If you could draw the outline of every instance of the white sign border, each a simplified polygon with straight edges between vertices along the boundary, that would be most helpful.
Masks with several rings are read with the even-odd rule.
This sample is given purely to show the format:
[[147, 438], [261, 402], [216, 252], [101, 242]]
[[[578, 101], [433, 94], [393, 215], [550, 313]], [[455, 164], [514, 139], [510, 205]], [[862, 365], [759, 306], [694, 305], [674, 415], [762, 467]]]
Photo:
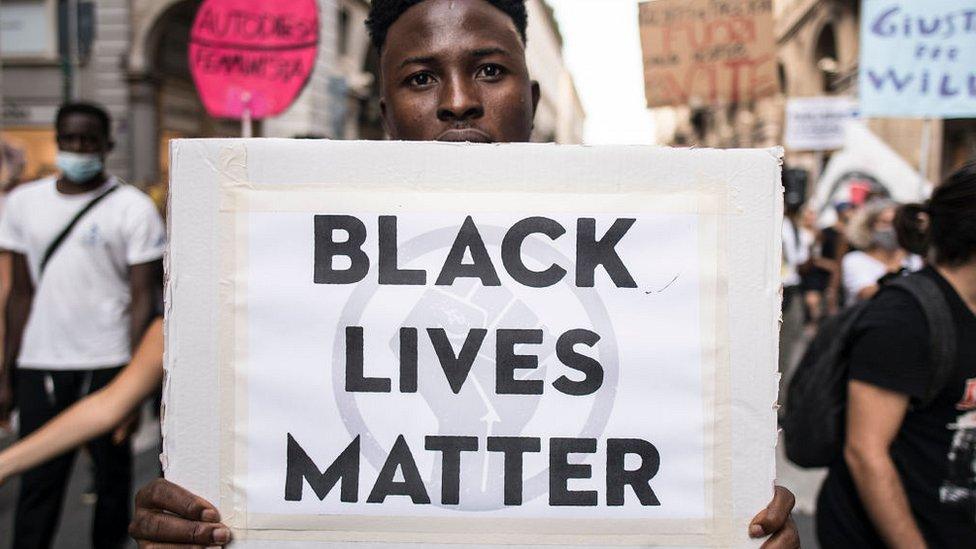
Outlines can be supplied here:
[[[163, 462], [166, 475], [209, 499], [222, 502], [235, 496], [220, 487], [220, 443], [214, 432], [230, 433], [234, 424], [220, 414], [214, 389], [229, 390], [207, 371], [217, 363], [218, 288], [228, 288], [228, 280], [217, 275], [230, 254], [222, 242], [216, 210], [229, 207], [220, 197], [220, 184], [253, 185], [311, 184], [309, 169], [296, 166], [316, 153], [340, 164], [332, 172], [337, 180], [322, 187], [344, 188], [342, 181], [369, 186], [392, 160], [417, 158], [451, 145], [375, 143], [297, 143], [293, 141], [181, 140], [173, 145], [174, 171], [170, 216], [173, 253], [168, 258], [167, 312], [167, 403]], [[510, 160], [523, 165], [519, 181], [536, 181], [533, 191], [636, 192], [646, 188], [647, 179], [657, 180], [661, 192], [677, 192], [683, 189], [721, 189], [728, 202], [720, 215], [724, 226], [716, 232], [725, 242], [742, 239], [744, 254], [728, 266], [729, 304], [724, 313], [757, 306], [770, 321], [768, 326], [741, 326], [732, 320], [728, 323], [731, 388], [769, 400], [769, 409], [732, 409], [728, 430], [735, 460], [719, 460], [719, 469], [731, 480], [728, 512], [736, 531], [723, 533], [740, 546], [750, 546], [745, 529], [748, 519], [769, 500], [774, 468], [776, 375], [776, 311], [768, 305], [778, 303], [779, 236], [769, 232], [769, 220], [781, 214], [781, 189], [776, 185], [755, 185], [757, 181], [778, 181], [781, 151], [674, 151], [644, 147], [583, 148], [524, 145], [509, 146]], [[405, 173], [418, 189], [454, 191], [458, 164], [454, 162], [426, 174]], [[447, 154], [466, 164], [472, 156], [497, 162], [501, 152], [497, 147], [462, 147]], [[572, 170], [574, 182], [559, 181], [567, 163], [578, 165], [583, 154], [591, 156], [593, 170]], [[487, 190], [500, 187], [497, 173], [478, 181], [478, 175], [471, 177], [466, 189]], [[299, 533], [235, 532], [239, 539], [288, 539]], [[633, 544], [637, 539], [601, 536], [599, 544]], [[515, 534], [492, 540], [504, 544], [535, 542]], [[762, 371], [752, 366], [735, 376], [736, 365], [758, 360], [767, 365]], [[680, 536], [659, 536], [654, 543], [688, 545]], [[403, 541], [402, 537], [373, 532], [368, 538], [377, 541]], [[452, 542], [441, 532], [416, 541]], [[220, 347], [233, 349], [233, 339], [223, 332]], [[567, 543], [571, 541], [554, 536], [541, 543]], [[280, 159], [287, 168], [275, 171], [270, 162]], [[509, 181], [500, 186], [515, 190], [526, 187]], [[221, 504], [225, 520], [233, 519], [233, 512]], [[769, 343], [758, 347], [750, 342], [753, 336]], [[635, 177], [631, 170], [646, 170], [647, 177]], [[419, 161], [418, 169], [429, 168], [436, 163]], [[726, 170], [708, 169], [718, 161]], [[350, 156], [353, 147], [362, 154]], [[749, 286], [748, 293], [734, 290]], [[765, 297], [756, 304], [756, 294]]]

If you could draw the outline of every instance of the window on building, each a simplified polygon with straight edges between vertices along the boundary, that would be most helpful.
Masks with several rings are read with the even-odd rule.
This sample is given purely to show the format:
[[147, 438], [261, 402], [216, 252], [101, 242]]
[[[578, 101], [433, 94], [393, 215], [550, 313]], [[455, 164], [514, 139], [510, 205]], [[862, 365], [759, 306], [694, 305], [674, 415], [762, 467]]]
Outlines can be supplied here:
[[8, 1], [0, 3], [0, 55], [5, 60], [54, 61], [58, 57], [58, 43], [57, 0], [21, 0], [13, 2]]
[[834, 29], [832, 24], [828, 23], [822, 29], [816, 43], [815, 50], [814, 49], [816, 65], [820, 72], [822, 77], [822, 91], [826, 93], [831, 93], [836, 91], [836, 84], [840, 70], [838, 58], [836, 37]]
[[338, 40], [337, 49], [340, 56], [348, 55], [349, 45], [350, 15], [348, 11], [345, 7], [342, 7], [339, 12], [338, 21]]

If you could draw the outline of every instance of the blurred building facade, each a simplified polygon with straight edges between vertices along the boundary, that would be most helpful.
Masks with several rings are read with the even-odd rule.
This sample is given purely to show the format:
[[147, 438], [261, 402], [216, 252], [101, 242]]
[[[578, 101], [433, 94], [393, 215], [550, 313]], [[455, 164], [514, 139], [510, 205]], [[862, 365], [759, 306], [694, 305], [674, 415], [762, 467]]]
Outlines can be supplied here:
[[[780, 145], [783, 141], [786, 100], [793, 97], [836, 96], [857, 97], [860, 17], [860, 0], [773, 0], [781, 94], [749, 103], [658, 109], [654, 113], [658, 129], [657, 142], [683, 146], [694, 145], [713, 147], [766, 147]], [[976, 120], [868, 119], [867, 126], [916, 169], [922, 166], [921, 152], [924, 131], [929, 131], [930, 155], [926, 164], [929, 180], [938, 181], [976, 154]], [[785, 165], [806, 170], [815, 182], [829, 158], [829, 153], [786, 150]]]
[[[209, 118], [195, 92], [187, 61], [188, 35], [201, 0], [21, 0], [0, 2], [5, 39], [1, 47], [2, 133], [4, 140], [27, 153], [26, 179], [52, 172], [55, 153], [53, 118], [58, 106], [67, 95], [104, 104], [114, 117], [116, 149], [109, 159], [109, 169], [134, 184], [149, 185], [167, 179], [169, 139], [183, 137], [223, 137], [240, 135], [239, 122]], [[320, 26], [319, 54], [311, 78], [294, 104], [282, 115], [256, 123], [254, 135], [268, 137], [321, 137], [337, 139], [383, 139], [384, 135], [378, 108], [378, 56], [370, 45], [364, 24], [369, 8], [368, 0], [318, 0]], [[562, 59], [562, 38], [552, 12], [543, 0], [529, 0], [530, 24], [527, 56], [531, 75], [542, 83], [542, 92], [534, 140], [579, 144], [585, 116], [574, 83]], [[14, 43], [18, 35], [33, 37], [30, 44]], [[78, 28], [77, 41], [69, 40], [69, 29]], [[66, 45], [77, 43], [75, 50]]]

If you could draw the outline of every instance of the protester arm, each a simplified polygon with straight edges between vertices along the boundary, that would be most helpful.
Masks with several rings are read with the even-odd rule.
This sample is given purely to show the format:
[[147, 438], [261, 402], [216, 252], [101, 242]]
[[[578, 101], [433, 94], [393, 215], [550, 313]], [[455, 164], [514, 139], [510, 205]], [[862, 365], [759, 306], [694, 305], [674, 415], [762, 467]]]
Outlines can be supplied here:
[[[0, 311], [5, 311], [11, 290], [12, 274], [12, 262], [11, 253], [4, 250], [0, 250]], [[0, 341], [3, 341], [3, 335], [5, 332], [5, 320], [0, 315]]]
[[[0, 312], [6, 311], [11, 290], [12, 274], [12, 254], [6, 250], [0, 250]], [[7, 384], [9, 378], [4, 375], [6, 370], [4, 366], [3, 355], [0, 353], [0, 384]], [[6, 330], [6, 321], [3, 314], [0, 314], [0, 342], [4, 342]], [[5, 390], [9, 395], [9, 384]]]
[[161, 292], [163, 267], [161, 259], [149, 262], [130, 266], [129, 271], [130, 292], [131, 296], [130, 315], [130, 341], [132, 350], [136, 348], [147, 328], [158, 313], [156, 305]]
[[11, 252], [11, 286], [5, 314], [5, 321], [4, 344], [2, 363], [0, 367], [0, 427], [6, 427], [13, 406], [12, 379], [12, 373], [18, 356], [25, 327], [30, 313], [33, 296], [33, 286], [31, 281], [26, 257], [22, 254]]
[[158, 318], [147, 331], [130, 364], [106, 387], [80, 401], [48, 423], [44, 427], [0, 453], [0, 484], [9, 478], [61, 454], [107, 432], [137, 407], [142, 400], [158, 387], [162, 377], [163, 336], [162, 319]]
[[840, 300], [840, 293], [843, 276], [843, 269], [841, 259], [849, 252], [849, 244], [842, 231], [839, 233], [835, 255], [836, 259], [832, 261], [834, 265], [831, 274], [827, 289], [828, 307], [832, 314], [836, 313], [841, 305]]
[[909, 396], [853, 379], [849, 384], [847, 427], [844, 456], [862, 501], [869, 516], [885, 543], [893, 549], [925, 547], [925, 541], [912, 515], [906, 494], [889, 451], [905, 416], [909, 402]]

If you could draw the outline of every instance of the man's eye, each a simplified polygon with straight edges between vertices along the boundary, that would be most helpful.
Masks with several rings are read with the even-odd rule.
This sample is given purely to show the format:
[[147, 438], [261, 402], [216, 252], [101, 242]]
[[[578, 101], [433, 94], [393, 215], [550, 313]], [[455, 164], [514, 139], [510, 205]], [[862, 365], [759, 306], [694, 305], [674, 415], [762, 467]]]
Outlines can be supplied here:
[[492, 79], [496, 79], [500, 77], [505, 73], [505, 69], [499, 65], [493, 64], [489, 64], [480, 68], [477, 75], [480, 78]]
[[430, 73], [422, 72], [423, 73], [418, 73], [409, 77], [407, 81], [408, 84], [413, 86], [422, 87], [428, 86], [434, 83], [434, 78]]

